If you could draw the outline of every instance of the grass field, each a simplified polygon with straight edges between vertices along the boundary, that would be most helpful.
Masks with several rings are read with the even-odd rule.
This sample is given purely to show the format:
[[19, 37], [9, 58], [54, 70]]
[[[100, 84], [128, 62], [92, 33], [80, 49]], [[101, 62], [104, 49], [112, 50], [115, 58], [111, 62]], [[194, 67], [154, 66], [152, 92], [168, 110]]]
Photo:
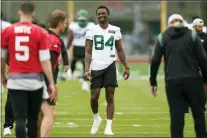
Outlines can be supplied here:
[[[166, 99], [164, 88], [164, 80], [159, 80], [158, 96], [154, 98], [151, 94], [148, 80], [127, 80], [129, 81], [119, 80], [119, 88], [117, 88], [115, 95], [115, 106], [116, 104], [115, 116], [112, 127], [115, 135], [112, 137], [169, 137], [170, 135], [169, 126], [170, 122], [169, 115], [169, 111]], [[81, 83], [76, 80], [70, 80], [58, 83], [59, 95], [57, 106], [57, 116], [52, 135], [54, 137], [102, 137], [105, 135], [103, 133], [105, 128], [106, 122], [106, 112], [105, 93], [102, 89], [100, 100], [99, 99], [100, 106], [99, 104], [100, 109], [99, 112], [103, 120], [97, 135], [90, 135], [91, 126], [93, 122], [93, 118], [89, 102], [90, 97], [90, 93], [82, 92], [81, 89]], [[186, 119], [185, 134], [186, 137], [195, 137], [194, 133], [193, 122], [191, 115], [186, 115]], [[4, 92], [2, 96], [2, 116], [3, 114], [2, 120], [4, 123], [4, 108], [6, 96], [7, 92]], [[142, 70], [146, 70], [148, 66], [144, 65]], [[136, 72], [137, 68], [134, 69]], [[14, 130], [13, 133], [14, 136]]]

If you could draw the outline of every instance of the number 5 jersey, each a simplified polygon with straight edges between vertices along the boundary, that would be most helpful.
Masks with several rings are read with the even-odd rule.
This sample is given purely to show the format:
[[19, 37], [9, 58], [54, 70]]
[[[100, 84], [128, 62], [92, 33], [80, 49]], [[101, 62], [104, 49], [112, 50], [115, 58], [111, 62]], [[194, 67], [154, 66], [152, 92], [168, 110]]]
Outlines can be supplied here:
[[120, 31], [120, 28], [109, 24], [108, 27], [109, 28], [103, 29], [101, 28], [98, 23], [98, 25], [94, 25], [91, 29], [88, 29], [86, 35], [86, 39], [92, 40], [93, 41], [92, 56], [91, 66], [91, 70], [101, 70], [106, 68], [116, 60], [116, 52], [115, 41], [120, 40], [122, 37], [122, 35]]

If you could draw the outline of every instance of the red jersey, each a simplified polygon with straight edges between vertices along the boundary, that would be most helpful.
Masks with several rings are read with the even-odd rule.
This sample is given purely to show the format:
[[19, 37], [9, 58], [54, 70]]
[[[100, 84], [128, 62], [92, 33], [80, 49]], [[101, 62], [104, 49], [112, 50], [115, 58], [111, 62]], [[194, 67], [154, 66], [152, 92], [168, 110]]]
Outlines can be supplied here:
[[48, 37], [49, 43], [50, 41], [50, 46], [49, 47], [50, 51], [53, 51], [57, 53], [56, 57], [55, 58], [53, 62], [52, 60], [53, 66], [52, 64], [54, 70], [57, 66], [58, 64], [58, 59], [61, 53], [61, 51], [62, 45], [63, 45], [61, 40], [59, 36], [52, 32], [53, 31], [48, 30], [49, 34]]
[[40, 61], [40, 56], [44, 56], [39, 54], [42, 52], [40, 51], [44, 51], [48, 50], [47, 32], [42, 28], [34, 24], [26, 22], [18, 22], [9, 27], [4, 30], [3, 29], [2, 35], [1, 48], [9, 50], [8, 51], [10, 58], [9, 73], [43, 73]]

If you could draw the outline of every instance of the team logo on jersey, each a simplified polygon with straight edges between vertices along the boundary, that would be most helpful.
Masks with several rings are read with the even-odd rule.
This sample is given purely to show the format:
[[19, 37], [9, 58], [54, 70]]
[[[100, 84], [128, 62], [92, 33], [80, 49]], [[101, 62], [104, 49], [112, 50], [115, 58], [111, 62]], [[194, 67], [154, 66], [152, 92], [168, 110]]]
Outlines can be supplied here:
[[115, 34], [115, 31], [113, 30], [108, 30], [108, 34], [109, 33]]
[[56, 48], [59, 46], [57, 45], [52, 45]]
[[112, 58], [116, 56], [113, 54], [110, 55], [111, 59]]

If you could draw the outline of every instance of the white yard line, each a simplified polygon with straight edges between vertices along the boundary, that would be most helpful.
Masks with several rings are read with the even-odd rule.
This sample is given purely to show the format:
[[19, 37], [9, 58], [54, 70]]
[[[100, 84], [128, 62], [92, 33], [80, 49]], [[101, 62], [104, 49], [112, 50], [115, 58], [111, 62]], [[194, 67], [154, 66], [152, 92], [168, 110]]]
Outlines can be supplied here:
[[[79, 108], [78, 107], [76, 108], [65, 107], [59, 106], [55, 109], [60, 110], [62, 109], [67, 110], [90, 110], [88, 109], [92, 110], [91, 109], [90, 107], [83, 108]], [[122, 108], [116, 108], [116, 110], [142, 110], [142, 109], [146, 110], [146, 108], [147, 107], [143, 107], [139, 106], [141, 107], [137, 106], [139, 107], [130, 107], [126, 108], [128, 107]], [[159, 107], [158, 108], [154, 107], [156, 108], [152, 107], [147, 108], [149, 110], [163, 110], [163, 109]]]
[[[136, 115], [143, 114], [169, 114], [169, 112], [124, 112], [126, 113], [122, 113], [121, 115], [125, 114], [126, 115], [131, 115], [138, 114]], [[77, 112], [73, 113], [69, 112], [57, 112], [57, 115], [93, 115], [89, 112]], [[115, 112], [115, 114], [119, 114], [120, 116], [119, 112], [117, 113]], [[103, 113], [101, 114], [105, 114], [107, 113]]]
[[[127, 125], [121, 125], [113, 124], [113, 127], [117, 126], [115, 127], [169, 127], [169, 125], [162, 125], [156, 124], [142, 125], [135, 124]], [[83, 127], [91, 127], [92, 125], [93, 124], [87, 125], [72, 124], [68, 125], [67, 123], [59, 122], [61, 124], [55, 124], [54, 127], [68, 127], [72, 126]]]
[[[63, 118], [57, 118], [56, 120], [60, 121], [61, 119], [61, 121], [68, 120], [84, 121], [93, 121], [93, 120], [92, 116], [91, 118], [71, 118], [65, 117]], [[120, 119], [115, 119], [117, 118], [113, 119], [113, 120], [117, 121], [115, 120], [120, 121], [128, 121], [139, 120], [143, 120], [143, 118], [138, 118], [124, 119], [126, 118]], [[160, 120], [158, 121], [165, 120], [170, 120], [170, 118], [159, 118], [153, 117], [155, 118], [145, 118], [145, 120]], [[107, 119], [102, 119], [105, 120]]]
[[[125, 132], [121, 131], [123, 132], [114, 132], [114, 134], [150, 134], [148, 133], [153, 134], [151, 133], [156, 134], [169, 134], [169, 132], [165, 131], [167, 132], [161, 132], [163, 131], [157, 132], [146, 132], [148, 131], [144, 132]], [[53, 134], [90, 134], [89, 130], [88, 132], [67, 132], [59, 131], [57, 132], [53, 132]], [[185, 133], [194, 133], [194, 131], [185, 131]], [[99, 132], [101, 134], [104, 132]]]
[[[154, 103], [150, 103], [145, 101], [143, 102], [144, 101], [140, 101], [136, 103], [133, 102], [129, 103], [125, 102], [121, 102], [117, 101], [116, 103], [115, 101], [116, 106], [125, 106], [126, 108], [129, 107], [135, 107], [142, 106], [146, 107], [147, 106], [151, 106], [156, 107], [156, 105], [162, 104], [166, 104], [167, 106], [167, 102], [163, 101]], [[61, 107], [74, 107], [74, 105], [66, 104], [65, 103], [67, 102], [61, 103], [63, 102], [58, 102], [58, 106]], [[101, 104], [100, 102], [100, 105], [105, 106], [105, 103], [103, 103]], [[90, 104], [88, 101], [84, 104], [88, 104], [89, 105]]]

